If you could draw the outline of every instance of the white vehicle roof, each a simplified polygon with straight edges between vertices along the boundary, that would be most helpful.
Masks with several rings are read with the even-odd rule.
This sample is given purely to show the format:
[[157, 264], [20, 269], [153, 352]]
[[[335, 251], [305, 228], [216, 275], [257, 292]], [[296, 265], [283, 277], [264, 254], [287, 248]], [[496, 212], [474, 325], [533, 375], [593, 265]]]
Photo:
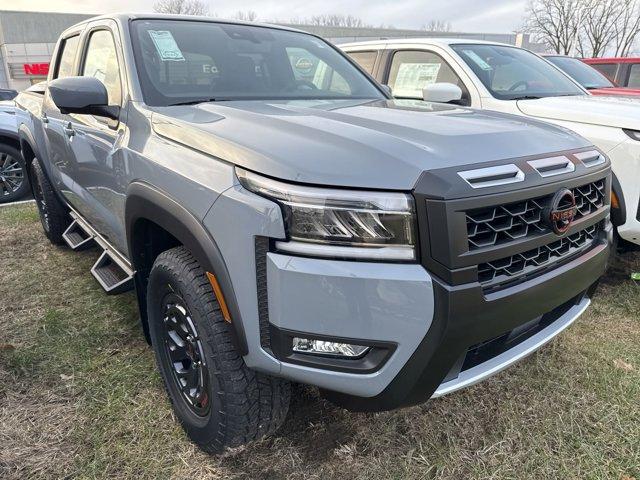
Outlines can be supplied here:
[[496, 42], [486, 41], [473, 39], [438, 37], [414, 37], [408, 38], [388, 39], [346, 43], [337, 45], [342, 48], [357, 47], [371, 45], [401, 45], [412, 44], [435, 45], [444, 47], [457, 44], [473, 44], [496, 45], [514, 47], [512, 45]]

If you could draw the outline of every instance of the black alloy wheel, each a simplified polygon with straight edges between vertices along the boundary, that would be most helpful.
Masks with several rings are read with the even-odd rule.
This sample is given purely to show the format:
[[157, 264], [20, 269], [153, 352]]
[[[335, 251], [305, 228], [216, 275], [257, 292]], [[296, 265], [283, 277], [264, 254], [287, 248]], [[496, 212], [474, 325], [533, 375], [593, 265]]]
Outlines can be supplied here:
[[208, 394], [208, 374], [206, 358], [202, 346], [200, 338], [183, 299], [174, 293], [169, 293], [164, 300], [164, 344], [167, 355], [172, 365], [171, 372], [174, 380], [186, 403], [197, 416], [206, 416], [210, 408], [210, 400]]

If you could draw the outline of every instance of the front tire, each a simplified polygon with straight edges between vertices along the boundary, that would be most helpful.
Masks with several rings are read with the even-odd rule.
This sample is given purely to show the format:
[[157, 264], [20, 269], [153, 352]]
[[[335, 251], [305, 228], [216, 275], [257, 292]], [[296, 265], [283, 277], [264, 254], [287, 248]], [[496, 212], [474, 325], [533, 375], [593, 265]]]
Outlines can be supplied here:
[[45, 174], [38, 160], [34, 159], [31, 163], [33, 188], [33, 193], [39, 213], [45, 236], [54, 244], [59, 245], [64, 242], [62, 235], [70, 224], [71, 220], [67, 210], [64, 205], [57, 196], [51, 184]]
[[222, 453], [226, 448], [239, 446], [274, 433], [283, 423], [288, 410], [291, 385], [286, 381], [265, 375], [249, 369], [234, 345], [231, 326], [224, 320], [218, 303], [204, 271], [185, 247], [178, 247], [159, 254], [150, 273], [147, 291], [147, 301], [150, 334], [157, 362], [176, 415], [190, 438], [204, 450], [210, 453]]

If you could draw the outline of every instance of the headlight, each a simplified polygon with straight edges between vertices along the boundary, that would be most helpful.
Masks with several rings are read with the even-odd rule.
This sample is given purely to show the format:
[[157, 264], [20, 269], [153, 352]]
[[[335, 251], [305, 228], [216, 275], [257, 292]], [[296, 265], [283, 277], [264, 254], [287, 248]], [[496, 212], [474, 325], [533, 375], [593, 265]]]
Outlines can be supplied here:
[[399, 193], [330, 189], [302, 186], [280, 182], [237, 168], [236, 173], [242, 185], [248, 190], [276, 201], [282, 208], [286, 231], [287, 241], [276, 241], [276, 248], [281, 251], [297, 254], [323, 257], [403, 261], [416, 260], [414, 226], [415, 220], [413, 199], [410, 195]]
[[640, 131], [625, 129], [623, 129], [626, 134], [631, 138], [637, 141], [640, 141]]

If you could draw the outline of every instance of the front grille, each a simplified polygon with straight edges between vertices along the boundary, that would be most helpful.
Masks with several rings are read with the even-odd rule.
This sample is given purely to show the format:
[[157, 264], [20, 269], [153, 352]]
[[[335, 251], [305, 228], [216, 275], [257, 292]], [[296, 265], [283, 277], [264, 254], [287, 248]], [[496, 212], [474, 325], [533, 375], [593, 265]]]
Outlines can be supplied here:
[[[550, 232], [550, 228], [543, 222], [543, 210], [550, 202], [553, 195], [490, 207], [466, 211], [468, 245], [469, 251], [505, 244], [520, 239]], [[605, 205], [606, 185], [605, 178], [597, 181], [572, 189], [576, 202], [577, 209], [576, 220], [595, 212]]]
[[511, 282], [517, 279], [522, 281], [530, 275], [568, 258], [589, 248], [596, 237], [600, 228], [600, 224], [596, 224], [585, 229], [546, 245], [494, 261], [483, 263], [478, 266], [478, 278], [480, 283], [484, 285], [502, 285], [506, 282]]

